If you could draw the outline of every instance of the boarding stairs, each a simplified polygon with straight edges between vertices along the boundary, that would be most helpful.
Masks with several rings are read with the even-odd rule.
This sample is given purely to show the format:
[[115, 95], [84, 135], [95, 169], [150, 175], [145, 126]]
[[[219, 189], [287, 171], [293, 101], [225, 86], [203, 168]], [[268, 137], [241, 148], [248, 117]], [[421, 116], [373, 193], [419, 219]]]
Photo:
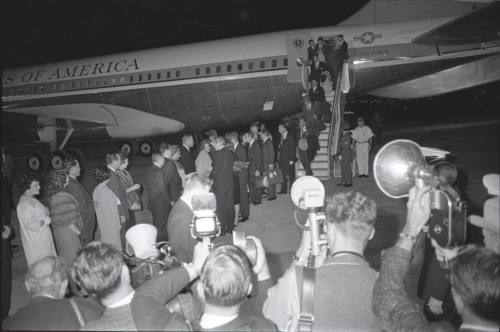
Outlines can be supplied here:
[[[340, 139], [343, 132], [341, 127], [344, 117], [344, 111], [346, 99], [346, 95], [349, 89], [350, 81], [348, 69], [348, 62], [345, 62], [339, 72], [335, 90], [330, 93], [325, 93], [326, 101], [331, 104], [332, 116], [331, 124], [326, 124], [326, 129], [321, 132], [318, 139], [320, 148], [314, 160], [311, 164], [311, 168], [314, 176], [321, 180], [326, 180], [335, 177], [340, 177], [340, 163], [332, 157], [338, 152], [340, 144]], [[304, 173], [305, 171], [300, 163], [297, 164], [297, 172]]]

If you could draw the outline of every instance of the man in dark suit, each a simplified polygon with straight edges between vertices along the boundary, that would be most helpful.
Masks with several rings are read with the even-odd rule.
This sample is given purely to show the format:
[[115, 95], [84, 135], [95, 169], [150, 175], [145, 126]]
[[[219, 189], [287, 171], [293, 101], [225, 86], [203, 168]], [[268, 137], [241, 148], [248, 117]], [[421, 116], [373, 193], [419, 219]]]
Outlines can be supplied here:
[[281, 136], [280, 143], [278, 147], [278, 156], [279, 166], [282, 172], [283, 177], [283, 181], [281, 187], [280, 194], [287, 194], [287, 182], [290, 178], [290, 187], [295, 180], [295, 172], [296, 150], [297, 148], [295, 139], [293, 135], [289, 133], [288, 127], [285, 124], [281, 123], [278, 128], [278, 130]]
[[146, 176], [146, 189], [148, 193], [148, 208], [151, 212], [153, 217], [153, 225], [158, 229], [158, 241], [165, 241], [168, 239], [167, 222], [171, 209], [171, 201], [164, 176], [163, 168], [165, 161], [165, 159], [162, 154], [156, 152], [152, 154], [152, 159], [153, 165], [148, 170]]
[[257, 177], [261, 176], [263, 169], [262, 156], [262, 152], [260, 144], [257, 135], [253, 135], [250, 133], [245, 133], [244, 137], [244, 141], [248, 144], [248, 151], [247, 156], [249, 164], [248, 170], [249, 174], [250, 200], [254, 205], [260, 204], [262, 201], [262, 189], [253, 188], [253, 183], [256, 178]]
[[[263, 163], [264, 175], [269, 177], [269, 174], [274, 171], [275, 163], [275, 154], [273, 142], [272, 142], [270, 133], [267, 129], [262, 131], [260, 135], [262, 142], [262, 155]], [[276, 188], [275, 184], [268, 184], [268, 196], [267, 200], [271, 201], [276, 199]]]
[[234, 148], [233, 147], [234, 152], [233, 153], [235, 165], [234, 169], [238, 180], [238, 183], [233, 184], [238, 186], [239, 198], [239, 212], [238, 221], [243, 222], [247, 221], [249, 217], [249, 203], [248, 180], [248, 173], [247, 152], [245, 147], [239, 141], [237, 132], [232, 132], [229, 136]]
[[227, 149], [225, 145], [226, 143], [224, 138], [219, 136], [214, 141], [214, 151], [213, 168], [211, 176], [214, 181], [213, 186], [213, 191], [216, 197], [217, 207], [216, 213], [221, 224], [222, 234], [232, 232], [234, 225], [235, 212], [234, 209], [233, 186], [234, 186], [232, 174], [234, 163], [233, 153]]
[[328, 70], [328, 67], [327, 67], [325, 62], [319, 61], [318, 55], [316, 53], [313, 58], [313, 61], [310, 67], [309, 78], [310, 83], [313, 79], [314, 79], [318, 81], [319, 82], [321, 81], [321, 77], [324, 71]]
[[162, 168], [167, 188], [172, 204], [176, 202], [179, 198], [181, 194], [182, 190], [182, 180], [177, 169], [176, 163], [174, 162], [180, 158], [180, 154], [179, 149], [176, 145], [170, 145], [166, 143], [162, 143], [160, 146], [160, 150], [165, 158], [165, 162], [163, 168]]
[[190, 150], [194, 147], [194, 140], [192, 134], [185, 134], [182, 138], [182, 145], [180, 148], [181, 158], [180, 160], [183, 166], [186, 175], [196, 171], [195, 160], [194, 152]]
[[[73, 297], [70, 299], [64, 297], [66, 292], [68, 281], [67, 267], [61, 258], [48, 256], [33, 263], [28, 269], [25, 282], [28, 289], [32, 296], [32, 298], [28, 304], [20, 309], [12, 316], [2, 322], [2, 330], [65, 330], [72, 331], [79, 330], [82, 324], [97, 319], [101, 314], [104, 308], [92, 297], [85, 298]], [[74, 304], [81, 315], [82, 322], [80, 323], [75, 308], [71, 306]]]
[[167, 228], [169, 236], [169, 243], [173, 250], [175, 257], [184, 262], [191, 262], [193, 258], [193, 251], [197, 241], [191, 235], [191, 230], [190, 225], [192, 222], [194, 216], [191, 203], [193, 196], [207, 194], [210, 192], [210, 187], [211, 187], [209, 179], [201, 175], [195, 173], [187, 176], [186, 184], [183, 193], [178, 201], [174, 205], [167, 221]]
[[344, 39], [343, 35], [338, 35], [338, 39], [339, 45], [340, 43], [338, 57], [340, 62], [343, 62], [349, 58], [348, 51], [348, 45], [346, 41]]
[[0, 304], [1, 305], [0, 312], [0, 321], [7, 317], [10, 309], [11, 291], [12, 286], [11, 263], [11, 257], [10, 238], [12, 234], [12, 229], [10, 225], [2, 213], [1, 218], [2, 231], [1, 240], [1, 258], [0, 275], [1, 279], [0, 284], [2, 291], [2, 296]]
[[[319, 143], [317, 137], [312, 129], [310, 129], [306, 123], [305, 119], [301, 118], [299, 120], [299, 130], [298, 134], [299, 148], [298, 150], [299, 154], [299, 158], [306, 172], [306, 175], [313, 175], [311, 167], [311, 163], [314, 159], [319, 148]], [[307, 142], [307, 147], [302, 146], [301, 139], [304, 143]]]
[[307, 47], [308, 59], [309, 63], [312, 63], [313, 61], [314, 55], [317, 54], [317, 47], [313, 39], [310, 39], [308, 42], [308, 49]]
[[5, 148], [6, 147], [2, 146], [1, 167], [1, 199], [2, 215], [6, 220], [7, 223], [10, 224], [12, 204], [12, 190], [13, 168], [13, 163], [11, 155], [5, 152]]
[[83, 223], [83, 229], [80, 235], [80, 239], [82, 243], [82, 247], [93, 241], [96, 227], [96, 219], [94, 205], [92, 198], [77, 178], [80, 176], [81, 170], [78, 160], [72, 159], [65, 161], [64, 165], [69, 177], [69, 179], [66, 191], [74, 197], [77, 201], [79, 210]]
[[316, 79], [313, 79], [311, 82], [312, 85], [308, 92], [308, 96], [311, 103], [316, 103], [316, 102], [320, 103], [326, 101], [325, 96], [325, 92], [323, 88], [321, 87]]

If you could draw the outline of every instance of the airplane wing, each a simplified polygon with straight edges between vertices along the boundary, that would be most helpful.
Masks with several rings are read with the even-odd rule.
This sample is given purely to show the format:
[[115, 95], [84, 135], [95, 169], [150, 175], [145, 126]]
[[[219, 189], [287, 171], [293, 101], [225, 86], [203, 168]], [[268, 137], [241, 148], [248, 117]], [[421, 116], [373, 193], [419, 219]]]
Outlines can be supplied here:
[[413, 39], [413, 43], [427, 45], [454, 45], [478, 43], [486, 42], [500, 39], [500, 1], [495, 1], [469, 14], [457, 18], [421, 35]]
[[37, 116], [41, 118], [63, 119], [87, 123], [88, 127], [105, 127], [108, 134], [114, 138], [130, 138], [160, 135], [175, 133], [181, 131], [185, 125], [181, 122], [164, 117], [130, 108], [116, 105], [93, 103], [82, 103], [78, 104], [70, 104], [27, 107], [3, 108], [3, 111], [21, 114]]

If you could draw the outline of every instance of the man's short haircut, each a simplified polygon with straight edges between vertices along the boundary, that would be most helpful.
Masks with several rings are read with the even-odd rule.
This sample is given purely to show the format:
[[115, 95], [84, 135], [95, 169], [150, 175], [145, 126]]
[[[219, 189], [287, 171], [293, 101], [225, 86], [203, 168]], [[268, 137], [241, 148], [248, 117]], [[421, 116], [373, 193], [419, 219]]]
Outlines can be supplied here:
[[374, 200], [358, 192], [352, 191], [348, 192], [340, 192], [333, 195], [329, 198], [328, 197], [325, 210], [328, 223], [329, 222], [340, 226], [340, 229], [358, 239], [363, 239], [369, 236], [368, 229], [370, 231], [376, 220], [376, 204]]
[[270, 131], [268, 129], [264, 129], [261, 133], [265, 136], [267, 137], [271, 137]]
[[125, 149], [121, 149], [119, 152], [122, 163], [127, 159], [129, 159], [129, 157], [130, 153], [126, 150]]
[[162, 153], [169, 149], [170, 148], [170, 144], [166, 143], [168, 142], [162, 141], [160, 144], [160, 152]]
[[159, 152], [153, 152], [151, 155], [152, 161], [155, 162], [162, 161], [160, 160], [164, 158], [164, 156]]
[[106, 154], [106, 161], [107, 165], [108, 165], [117, 160], [121, 158], [120, 152], [114, 152]]
[[343, 39], [344, 38], [343, 34], [339, 34], [338, 37]]
[[96, 182], [101, 183], [110, 178], [111, 174], [111, 172], [109, 168], [107, 167], [99, 167], [94, 170], [94, 175]]
[[286, 123], [282, 122], [278, 124], [280, 125], [278, 126], [282, 126], [285, 130], [286, 128], [287, 133], [289, 130], [288, 125]]
[[183, 145], [189, 138], [193, 138], [193, 135], [191, 133], [187, 133], [183, 135], [182, 140]]
[[210, 304], [224, 307], [236, 305], [240, 303], [246, 298], [251, 282], [251, 267], [247, 256], [241, 249], [233, 245], [226, 244], [215, 248], [208, 257], [201, 271], [201, 281], [204, 291], [205, 301]]
[[216, 144], [220, 144], [225, 145], [226, 143], [225, 138], [221, 136], [217, 136], [214, 140], [215, 145]]
[[85, 247], [79, 251], [73, 263], [72, 272], [72, 276], [75, 281], [87, 294], [102, 298], [112, 293], [119, 286], [121, 278], [123, 263], [122, 253], [112, 245], [96, 241], [90, 243]]
[[68, 279], [68, 271], [63, 259], [59, 257], [47, 256], [36, 261], [29, 266], [25, 279], [28, 288], [31, 294], [36, 295], [40, 294], [59, 295], [61, 284]]
[[69, 172], [71, 168], [76, 167], [79, 163], [77, 159], [72, 157], [69, 157], [63, 161], [63, 167], [66, 172]]
[[313, 42], [314, 44], [314, 39], [309, 39], [308, 42], [309, 43]]
[[200, 174], [196, 172], [194, 172], [187, 175], [186, 176], [186, 182], [184, 187], [184, 191], [187, 192], [195, 188], [200, 185], [207, 188], [207, 190], [210, 190], [212, 183], [212, 181], [206, 176]]
[[489, 321], [500, 323], [499, 309], [500, 307], [500, 256], [491, 250], [484, 247], [467, 249], [456, 256], [453, 261], [450, 271], [450, 280], [452, 288], [456, 291], [463, 301], [465, 305], [473, 311], [478, 316]]
[[238, 133], [234, 131], [227, 134], [228, 139], [234, 141], [238, 142], [239, 138]]
[[203, 139], [200, 143], [198, 149], [200, 151], [204, 149], [206, 145], [209, 145], [210, 144], [208, 140], [207, 139]]

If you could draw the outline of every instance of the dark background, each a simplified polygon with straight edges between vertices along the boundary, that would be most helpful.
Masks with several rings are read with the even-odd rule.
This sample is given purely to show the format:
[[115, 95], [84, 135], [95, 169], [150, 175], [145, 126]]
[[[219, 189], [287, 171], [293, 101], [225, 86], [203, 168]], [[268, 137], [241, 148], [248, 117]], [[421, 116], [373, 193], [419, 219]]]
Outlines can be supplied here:
[[6, 68], [122, 52], [238, 36], [284, 30], [335, 25], [347, 18], [361, 8], [368, 0], [323, 0], [307, 1], [273, 0], [269, 1], [255, 0], [154, 0], [150, 1], [108, 0], [70, 1], [66, 0], [10, 0], [1, 2], [2, 10], [2, 42], [3, 64]]

